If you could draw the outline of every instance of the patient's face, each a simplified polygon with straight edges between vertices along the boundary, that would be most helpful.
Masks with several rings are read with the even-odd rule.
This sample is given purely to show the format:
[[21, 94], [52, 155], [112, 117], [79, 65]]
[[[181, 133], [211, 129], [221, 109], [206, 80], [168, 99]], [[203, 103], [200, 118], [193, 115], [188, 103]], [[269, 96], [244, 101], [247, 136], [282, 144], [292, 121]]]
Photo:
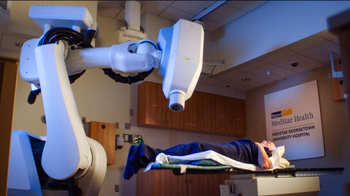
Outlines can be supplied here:
[[263, 140], [261, 143], [263, 147], [265, 147], [269, 148], [270, 151], [274, 151], [276, 148], [275, 144], [273, 142], [269, 141]]

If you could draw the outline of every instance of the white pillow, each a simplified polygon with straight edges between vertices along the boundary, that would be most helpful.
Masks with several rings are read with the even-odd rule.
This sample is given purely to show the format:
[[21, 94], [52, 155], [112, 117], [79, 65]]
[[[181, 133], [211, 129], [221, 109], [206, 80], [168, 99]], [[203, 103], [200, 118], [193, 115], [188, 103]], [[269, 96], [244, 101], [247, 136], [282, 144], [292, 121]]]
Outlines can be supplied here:
[[281, 157], [284, 155], [285, 151], [285, 146], [283, 145], [281, 146], [279, 146], [275, 149], [278, 149], [280, 154], [280, 158]]
[[280, 157], [282, 158], [279, 160], [281, 160], [281, 164], [287, 166], [291, 165], [290, 164], [290, 162], [284, 158]]

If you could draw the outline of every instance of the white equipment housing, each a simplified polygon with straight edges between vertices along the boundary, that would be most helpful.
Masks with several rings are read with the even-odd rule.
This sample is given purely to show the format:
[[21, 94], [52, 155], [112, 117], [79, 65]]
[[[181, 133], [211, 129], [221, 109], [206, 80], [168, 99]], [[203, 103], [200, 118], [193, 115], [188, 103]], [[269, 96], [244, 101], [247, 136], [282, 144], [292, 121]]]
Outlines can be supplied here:
[[[161, 47], [164, 51], [161, 61], [161, 66], [159, 70], [159, 73], [164, 76], [163, 87], [163, 91], [165, 95], [169, 100], [169, 108], [174, 111], [182, 111], [185, 107], [185, 101], [191, 97], [200, 75], [203, 66], [198, 66], [198, 64], [202, 65], [203, 57], [203, 43], [204, 34], [203, 27], [199, 24], [181, 19], [171, 28], [164, 28], [159, 31], [158, 41]], [[167, 43], [167, 40], [172, 40], [172, 43]]]
[[301, 196], [299, 195], [308, 196], [315, 196], [319, 193], [320, 189], [320, 185], [319, 176], [301, 177], [282, 177], [260, 176], [256, 176], [253, 174], [244, 174], [240, 175], [231, 175], [229, 180], [225, 180], [225, 184], [220, 186], [221, 192], [220, 196], [248, 195], [251, 196], [282, 196], [286, 195], [291, 196]]
[[114, 36], [116, 39], [118, 44], [124, 43], [128, 41], [139, 41], [147, 38], [147, 34], [145, 32], [141, 32], [140, 29], [140, 14], [141, 6], [139, 2], [135, 1], [126, 1], [125, 4], [125, 20], [128, 26], [128, 30], [126, 27], [122, 27], [121, 29], [116, 31]]
[[117, 30], [114, 36], [116, 39], [118, 44], [124, 43], [128, 41], [137, 41], [148, 38], [147, 37], [147, 34], [140, 31], [129, 29], [125, 29], [127, 28], [123, 27], [119, 30]]
[[35, 5], [30, 7], [29, 14], [30, 18], [35, 21], [38, 26], [46, 32], [48, 30], [54, 27], [66, 27], [74, 29], [80, 32], [80, 29], [97, 28], [97, 24], [87, 9], [88, 8], [77, 6], [70, 6], [48, 5]]

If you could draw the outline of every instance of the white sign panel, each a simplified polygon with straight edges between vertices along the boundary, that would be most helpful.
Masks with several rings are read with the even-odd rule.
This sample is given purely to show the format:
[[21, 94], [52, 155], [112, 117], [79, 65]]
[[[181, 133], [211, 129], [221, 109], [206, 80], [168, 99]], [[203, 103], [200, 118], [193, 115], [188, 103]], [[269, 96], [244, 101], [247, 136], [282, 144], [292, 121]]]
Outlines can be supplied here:
[[265, 106], [265, 114], [266, 122], [267, 140], [273, 141], [278, 146], [285, 145], [286, 149], [284, 156], [287, 160], [292, 160], [319, 157], [324, 156], [324, 148], [322, 126], [317, 82], [316, 80], [270, 94], [264, 96]]

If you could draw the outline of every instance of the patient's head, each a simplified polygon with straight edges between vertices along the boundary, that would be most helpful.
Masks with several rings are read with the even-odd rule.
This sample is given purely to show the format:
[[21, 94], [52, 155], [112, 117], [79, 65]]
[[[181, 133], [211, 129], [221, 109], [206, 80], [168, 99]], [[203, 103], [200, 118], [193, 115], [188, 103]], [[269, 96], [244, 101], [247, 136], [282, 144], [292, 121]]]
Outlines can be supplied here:
[[274, 151], [276, 148], [276, 146], [273, 142], [264, 140], [261, 142], [261, 144], [263, 147], [267, 147], [270, 151]]

